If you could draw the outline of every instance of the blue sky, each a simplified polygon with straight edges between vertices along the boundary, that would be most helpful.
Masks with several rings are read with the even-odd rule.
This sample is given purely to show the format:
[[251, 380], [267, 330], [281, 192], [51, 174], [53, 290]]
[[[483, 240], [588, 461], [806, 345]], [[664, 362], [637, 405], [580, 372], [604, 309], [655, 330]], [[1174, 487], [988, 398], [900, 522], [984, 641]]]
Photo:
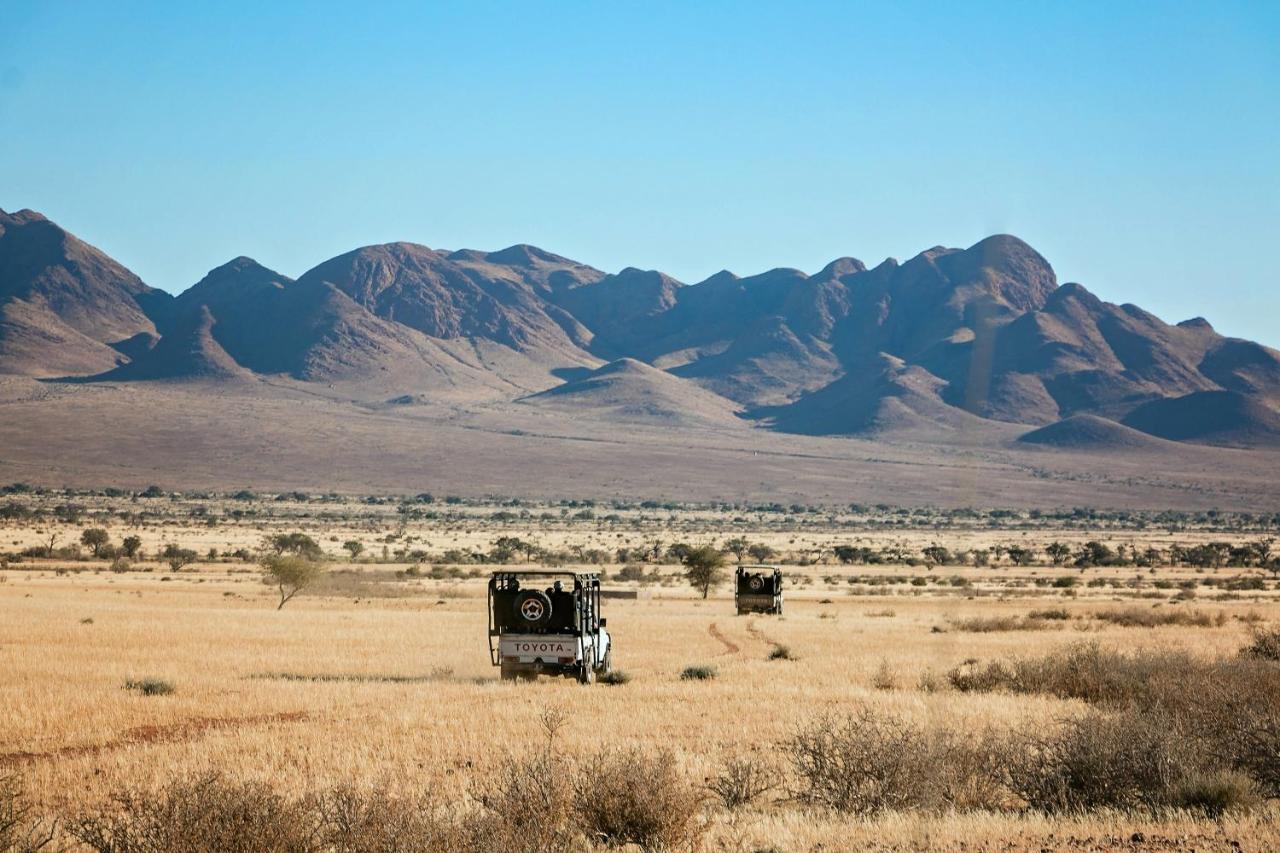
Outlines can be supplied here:
[[488, 250], [526, 241], [611, 271], [629, 265], [658, 268], [692, 283], [726, 266], [742, 275], [782, 265], [814, 271], [836, 256], [905, 258], [936, 244], [966, 246], [993, 232], [1016, 233], [1044, 253], [1064, 280], [1078, 280], [1108, 300], [1139, 304], [1172, 321], [1203, 314], [1223, 331], [1279, 345], [1280, 289], [1273, 256], [1280, 237], [1280, 3], [1018, 3], [1014, 4], [686, 3], [235, 4], [44, 2], [0, 5], [0, 207], [38, 209], [128, 265], [152, 285], [178, 292], [230, 257], [246, 254], [291, 276], [356, 245], [396, 240]]

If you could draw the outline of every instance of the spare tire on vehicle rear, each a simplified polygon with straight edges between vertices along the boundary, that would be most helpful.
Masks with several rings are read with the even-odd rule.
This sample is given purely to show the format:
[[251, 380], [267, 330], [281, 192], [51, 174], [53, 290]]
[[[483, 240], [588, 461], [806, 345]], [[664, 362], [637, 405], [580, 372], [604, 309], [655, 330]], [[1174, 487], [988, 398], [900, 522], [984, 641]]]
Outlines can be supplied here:
[[544, 592], [534, 589], [520, 591], [515, 597], [513, 603], [513, 615], [518, 625], [529, 628], [537, 628], [546, 625], [550, 620], [552, 613], [552, 604], [550, 599]]

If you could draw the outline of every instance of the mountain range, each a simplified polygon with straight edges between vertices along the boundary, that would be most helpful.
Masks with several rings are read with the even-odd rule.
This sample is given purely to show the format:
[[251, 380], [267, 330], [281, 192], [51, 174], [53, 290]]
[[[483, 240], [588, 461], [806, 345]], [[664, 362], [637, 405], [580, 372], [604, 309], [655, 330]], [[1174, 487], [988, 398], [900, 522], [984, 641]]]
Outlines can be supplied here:
[[855, 258], [838, 258], [813, 275], [785, 267], [742, 278], [725, 270], [695, 285], [633, 267], [612, 274], [525, 244], [494, 252], [438, 250], [407, 242], [368, 246], [333, 257], [294, 279], [240, 256], [218, 267], [178, 296], [150, 287], [119, 263], [34, 211], [0, 212], [0, 372], [57, 383], [290, 383], [341, 390], [372, 405], [516, 403], [528, 411], [583, 412], [610, 422], [646, 422], [680, 428], [761, 429], [818, 436], [1016, 435], [1025, 445], [1099, 449], [1170, 448], [1181, 442], [1242, 447], [1280, 447], [1280, 351], [1218, 333], [1202, 318], [1171, 325], [1136, 306], [1106, 303], [1078, 283], [1059, 284], [1050, 263], [1026, 243], [1010, 235], [994, 235], [966, 249], [934, 247], [902, 263], [890, 258], [871, 268]]

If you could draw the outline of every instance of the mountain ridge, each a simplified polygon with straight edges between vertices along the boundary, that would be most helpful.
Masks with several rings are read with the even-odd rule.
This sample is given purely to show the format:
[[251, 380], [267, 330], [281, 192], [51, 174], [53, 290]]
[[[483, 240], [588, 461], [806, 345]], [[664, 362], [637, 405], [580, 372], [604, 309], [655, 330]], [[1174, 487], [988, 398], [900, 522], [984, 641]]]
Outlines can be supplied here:
[[[1221, 336], [1201, 317], [1171, 325], [1135, 305], [1106, 303], [1077, 282], [1059, 283], [1052, 267], [1035, 249], [1011, 234], [992, 235], [965, 249], [934, 246], [901, 263], [890, 258], [872, 268], [852, 257], [837, 258], [812, 275], [786, 267], [743, 277], [724, 271], [691, 285], [658, 271], [628, 267], [612, 274], [525, 243], [494, 251], [436, 249], [406, 241], [366, 246], [329, 258], [293, 280], [242, 255], [218, 266], [176, 298], [150, 287], [126, 268], [35, 211], [0, 212], [0, 373], [106, 382], [243, 381], [280, 375], [300, 382], [343, 383], [360, 393], [434, 400], [523, 400], [532, 405], [599, 407], [613, 417], [654, 417], [679, 426], [683, 404], [694, 421], [740, 427], [736, 411], [771, 429], [822, 435], [891, 435], [924, 431], [1005, 434], [1009, 424], [1035, 428], [1066, 424], [1043, 435], [1043, 443], [1121, 448], [1141, 444], [1127, 430], [1184, 441], [1271, 446], [1280, 414], [1280, 352], [1254, 342]], [[1197, 402], [1222, 403], [1225, 420], [1199, 430], [1143, 416], [1151, 408], [1190, 423]]]

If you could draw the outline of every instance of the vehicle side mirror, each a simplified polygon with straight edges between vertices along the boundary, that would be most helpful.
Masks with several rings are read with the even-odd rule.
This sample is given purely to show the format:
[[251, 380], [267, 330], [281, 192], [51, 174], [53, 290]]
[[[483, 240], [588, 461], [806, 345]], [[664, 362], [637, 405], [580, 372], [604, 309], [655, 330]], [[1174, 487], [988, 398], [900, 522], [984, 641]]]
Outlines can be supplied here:
[[607, 626], [607, 619], [602, 617], [599, 621], [599, 625], [602, 629], [603, 628]]

